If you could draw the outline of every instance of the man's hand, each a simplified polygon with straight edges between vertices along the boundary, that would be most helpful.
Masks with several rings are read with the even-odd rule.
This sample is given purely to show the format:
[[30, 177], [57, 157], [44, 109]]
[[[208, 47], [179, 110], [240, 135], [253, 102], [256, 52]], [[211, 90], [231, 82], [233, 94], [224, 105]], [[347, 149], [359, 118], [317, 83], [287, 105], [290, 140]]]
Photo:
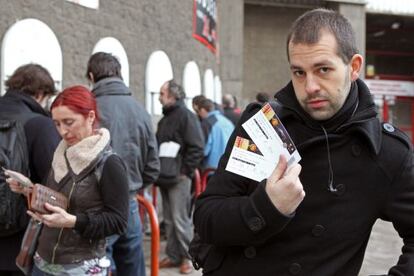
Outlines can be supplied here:
[[299, 176], [302, 167], [298, 164], [293, 165], [287, 170], [287, 163], [286, 159], [282, 154], [280, 156], [278, 164], [274, 170], [271, 175], [267, 180], [266, 185], [266, 191], [271, 200], [274, 205], [281, 213], [285, 215], [289, 215], [293, 213], [297, 208], [304, 198], [305, 194], [303, 187], [300, 181]]

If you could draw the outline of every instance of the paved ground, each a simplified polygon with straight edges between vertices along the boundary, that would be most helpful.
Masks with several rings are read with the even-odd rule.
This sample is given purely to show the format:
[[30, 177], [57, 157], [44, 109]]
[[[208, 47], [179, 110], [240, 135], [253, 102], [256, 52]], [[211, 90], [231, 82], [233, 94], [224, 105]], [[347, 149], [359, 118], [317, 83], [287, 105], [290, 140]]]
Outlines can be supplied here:
[[[395, 264], [401, 251], [402, 242], [390, 223], [379, 221], [375, 226], [369, 242], [363, 265], [359, 276], [387, 274], [388, 269], [394, 264]], [[171, 269], [164, 269], [160, 270], [159, 276], [179, 276], [178, 268], [173, 268]], [[150, 252], [150, 239], [146, 236], [145, 243], [145, 252]], [[147, 276], [150, 276], [150, 265], [149, 254], [147, 254]], [[161, 254], [160, 259], [164, 257], [164, 253], [165, 241], [161, 245]], [[189, 276], [200, 276], [202, 275], [200, 271], [195, 271]]]

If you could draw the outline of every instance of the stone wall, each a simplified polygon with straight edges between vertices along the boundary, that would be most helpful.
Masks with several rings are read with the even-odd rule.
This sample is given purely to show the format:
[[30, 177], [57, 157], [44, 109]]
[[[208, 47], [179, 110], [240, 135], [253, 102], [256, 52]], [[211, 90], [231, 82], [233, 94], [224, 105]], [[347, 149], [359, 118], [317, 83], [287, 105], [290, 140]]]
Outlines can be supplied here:
[[219, 74], [215, 55], [206, 47], [192, 37], [192, 26], [193, 0], [172, 1], [152, 0], [121, 0], [113, 1], [101, 0], [99, 10], [91, 9], [63, 0], [0, 0], [1, 8], [0, 15], [0, 33], [3, 38], [9, 27], [19, 20], [29, 18], [35, 18], [47, 24], [55, 33], [62, 49], [63, 55], [63, 87], [75, 84], [87, 84], [85, 73], [86, 63], [95, 45], [101, 38], [109, 36], [119, 40], [127, 53], [130, 69], [130, 86], [137, 99], [144, 102], [145, 68], [148, 57], [153, 51], [162, 50], [166, 52], [170, 59], [173, 67], [174, 77], [181, 83], [184, 66], [187, 62], [193, 60], [198, 64], [202, 81], [204, 72], [207, 68], [211, 68], [215, 75]]

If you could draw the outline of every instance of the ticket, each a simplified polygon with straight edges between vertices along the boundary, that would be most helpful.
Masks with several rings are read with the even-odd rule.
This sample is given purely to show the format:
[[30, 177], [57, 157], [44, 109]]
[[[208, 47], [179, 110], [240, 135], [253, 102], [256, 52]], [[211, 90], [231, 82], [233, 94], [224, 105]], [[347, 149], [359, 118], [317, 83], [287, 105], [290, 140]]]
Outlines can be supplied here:
[[266, 178], [268, 178], [276, 165], [276, 163], [269, 163], [255, 144], [251, 140], [237, 136], [228, 161], [226, 168], [226, 170], [245, 177], [259, 182]]
[[278, 162], [280, 154], [282, 154], [287, 158], [289, 166], [293, 164], [298, 163], [301, 159], [300, 155], [295, 146], [291, 138], [277, 115], [269, 103], [266, 104], [266, 105], [242, 125], [249, 136], [261, 151], [269, 162], [276, 163]]

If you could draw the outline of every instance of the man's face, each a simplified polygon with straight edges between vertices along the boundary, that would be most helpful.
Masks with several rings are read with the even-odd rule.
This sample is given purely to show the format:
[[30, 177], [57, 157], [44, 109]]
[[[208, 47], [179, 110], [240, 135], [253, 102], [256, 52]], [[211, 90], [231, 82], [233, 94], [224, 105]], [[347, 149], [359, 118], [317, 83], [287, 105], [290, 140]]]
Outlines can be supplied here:
[[197, 105], [193, 103], [193, 109], [200, 119], [203, 119], [208, 117], [208, 112], [203, 108], [198, 107]]
[[355, 75], [352, 75], [352, 68], [351, 64], [345, 64], [343, 60], [337, 55], [337, 44], [334, 36], [328, 32], [321, 32], [320, 41], [314, 44], [295, 44], [289, 43], [289, 51], [291, 75], [296, 97], [303, 109], [315, 120], [327, 120], [336, 114], [343, 105], [349, 93], [352, 80], [356, 79]]
[[171, 105], [175, 103], [176, 101], [174, 97], [170, 95], [168, 88], [168, 83], [164, 83], [166, 84], [163, 84], [160, 90], [159, 100], [160, 102], [163, 107]]

